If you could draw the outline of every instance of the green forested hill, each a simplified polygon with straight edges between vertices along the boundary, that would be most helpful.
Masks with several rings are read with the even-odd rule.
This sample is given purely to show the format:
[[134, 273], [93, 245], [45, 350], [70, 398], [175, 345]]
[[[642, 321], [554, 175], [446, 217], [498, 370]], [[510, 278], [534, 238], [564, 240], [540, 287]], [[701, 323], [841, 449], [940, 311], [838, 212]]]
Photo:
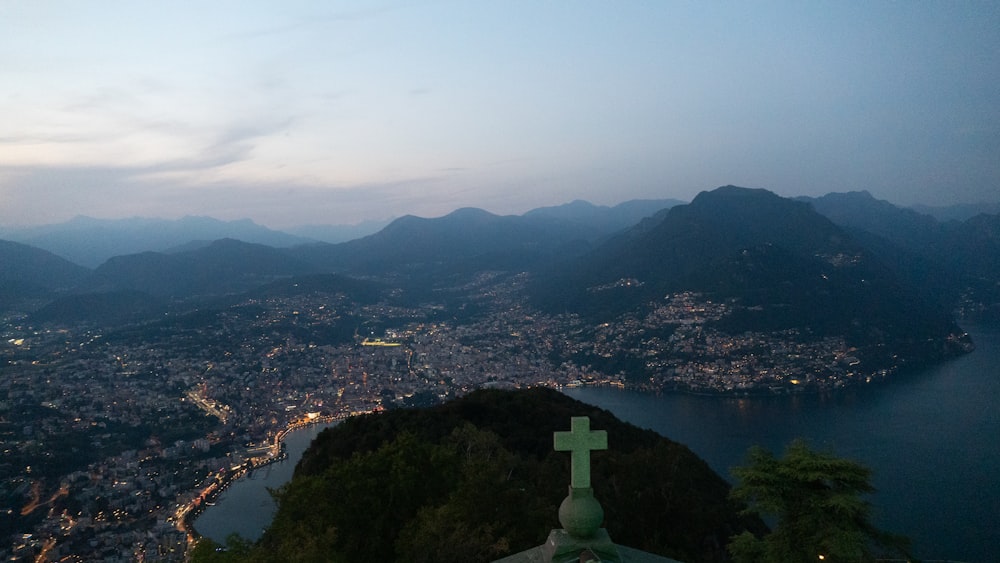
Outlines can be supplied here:
[[607, 528], [615, 542], [689, 562], [723, 560], [728, 538], [749, 526], [759, 530], [761, 522], [743, 520], [728, 499], [729, 485], [684, 446], [616, 419], [612, 414], [545, 388], [517, 391], [482, 390], [435, 408], [402, 410], [354, 418], [321, 433], [299, 463], [294, 480], [279, 493], [279, 511], [271, 527], [256, 546], [234, 545], [226, 552], [217, 552], [208, 543], [199, 549], [195, 561], [231, 561], [460, 562], [490, 561], [543, 543], [551, 529], [559, 527], [556, 513], [569, 485], [569, 455], [552, 451], [552, 432], [569, 428], [571, 416], [590, 416], [592, 428], [608, 431], [609, 450], [592, 454], [594, 493], [605, 509]]

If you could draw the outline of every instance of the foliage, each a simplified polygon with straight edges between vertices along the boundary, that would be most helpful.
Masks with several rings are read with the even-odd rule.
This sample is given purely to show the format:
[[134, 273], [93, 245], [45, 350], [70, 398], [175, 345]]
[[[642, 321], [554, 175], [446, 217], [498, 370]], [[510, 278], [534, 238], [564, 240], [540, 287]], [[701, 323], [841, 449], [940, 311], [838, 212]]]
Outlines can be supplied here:
[[404, 409], [349, 419], [321, 433], [300, 462], [293, 480], [278, 492], [279, 510], [271, 527], [241, 561], [302, 561], [341, 560], [355, 562], [408, 561], [463, 562], [490, 561], [542, 544], [551, 529], [559, 527], [556, 513], [569, 483], [569, 456], [552, 450], [552, 431], [568, 429], [570, 416], [591, 416], [592, 427], [607, 430], [611, 449], [592, 456], [595, 494], [604, 507], [610, 535], [618, 543], [690, 562], [725, 561], [724, 539], [749, 527], [758, 533], [765, 528], [758, 519], [740, 517], [725, 481], [685, 447], [617, 420], [611, 414], [548, 389], [519, 391], [483, 390], [430, 409]]
[[748, 503], [748, 511], [776, 518], [777, 523], [772, 532], [760, 539], [748, 531], [734, 536], [728, 547], [736, 563], [781, 563], [793, 561], [874, 561], [874, 546], [888, 547], [902, 552], [906, 541], [877, 530], [870, 522], [870, 506], [863, 496], [874, 491], [870, 483], [871, 470], [855, 462], [811, 450], [805, 442], [797, 440], [788, 447], [783, 458], [777, 459], [769, 452], [759, 447], [750, 449], [747, 465], [731, 470], [738, 481], [732, 492], [733, 498]]
[[200, 539], [191, 553], [192, 560], [202, 563], [241, 563], [253, 561], [250, 557], [252, 545], [237, 534], [232, 534], [227, 538], [226, 545], [223, 546], [207, 538]]

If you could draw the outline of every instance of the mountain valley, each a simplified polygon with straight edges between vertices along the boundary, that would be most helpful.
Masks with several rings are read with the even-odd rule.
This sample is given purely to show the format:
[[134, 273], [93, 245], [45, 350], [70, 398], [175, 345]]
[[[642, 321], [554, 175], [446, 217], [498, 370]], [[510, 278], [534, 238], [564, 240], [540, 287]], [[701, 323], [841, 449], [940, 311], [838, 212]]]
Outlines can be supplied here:
[[[929, 237], [955, 229], [979, 235], [949, 238], [945, 246], [920, 245], [844, 225], [817, 212], [814, 204], [781, 198], [769, 192], [728, 186], [703, 193], [688, 205], [646, 203], [630, 228], [609, 219], [597, 227], [574, 214], [612, 213], [576, 202], [560, 210], [503, 217], [468, 208], [438, 219], [400, 218], [378, 233], [341, 244], [311, 243], [283, 248], [225, 238], [173, 252], [146, 252], [113, 257], [91, 271], [38, 249], [12, 243], [2, 246], [3, 337], [0, 341], [0, 445], [11, 453], [0, 467], [0, 496], [23, 511], [0, 515], [0, 533], [31, 529], [37, 538], [56, 538], [64, 554], [142, 543], [144, 550], [184, 550], [186, 520], [208, 492], [262, 459], [278, 432], [297, 424], [381, 410], [432, 405], [477, 389], [608, 385], [661, 392], [670, 390], [722, 395], [824, 393], [843, 387], [894, 381], [918, 367], [968, 352], [974, 346], [958, 325], [953, 311], [986, 317], [998, 308], [988, 289], [998, 253], [989, 215], [931, 230]], [[4, 556], [34, 556], [47, 544], [41, 539], [0, 548]], [[934, 300], [920, 291], [922, 271], [940, 271]], [[974, 260], [958, 259], [964, 241], [982, 251]], [[34, 499], [51, 498], [49, 510], [38, 509]], [[921, 248], [950, 248], [950, 252], [919, 254]], [[68, 508], [88, 516], [65, 520]]]

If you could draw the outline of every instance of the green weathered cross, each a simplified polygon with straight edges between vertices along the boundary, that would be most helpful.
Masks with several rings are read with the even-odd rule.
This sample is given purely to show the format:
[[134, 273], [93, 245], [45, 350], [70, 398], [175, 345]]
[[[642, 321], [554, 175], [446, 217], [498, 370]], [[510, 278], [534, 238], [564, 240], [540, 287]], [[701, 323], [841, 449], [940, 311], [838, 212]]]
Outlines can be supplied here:
[[589, 417], [571, 417], [571, 432], [554, 432], [554, 450], [559, 451], [571, 451], [571, 488], [590, 488], [590, 450], [607, 450], [607, 431], [591, 431]]

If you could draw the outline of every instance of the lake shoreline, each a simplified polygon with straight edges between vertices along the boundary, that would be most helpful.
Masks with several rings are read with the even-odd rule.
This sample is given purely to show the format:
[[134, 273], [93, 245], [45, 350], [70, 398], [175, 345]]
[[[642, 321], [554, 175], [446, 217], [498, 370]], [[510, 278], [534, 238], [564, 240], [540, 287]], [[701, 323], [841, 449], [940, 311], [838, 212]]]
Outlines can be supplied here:
[[[924, 368], [908, 370], [887, 381], [818, 392], [764, 393], [748, 396], [691, 393], [684, 391], [655, 392], [609, 384], [559, 387], [565, 395], [613, 412], [619, 419], [652, 430], [689, 448], [729, 482], [728, 468], [743, 463], [748, 446], [757, 444], [779, 454], [791, 440], [802, 436], [814, 446], [860, 462], [873, 469], [873, 483], [879, 492], [872, 496], [876, 526], [914, 539], [914, 554], [926, 559], [947, 559], [979, 563], [989, 563], [993, 545], [1000, 545], [1000, 532], [984, 528], [993, 516], [988, 507], [1000, 501], [1000, 495], [995, 490], [994, 476], [1000, 473], [1000, 414], [992, 399], [1000, 395], [1000, 377], [996, 377], [1000, 359], [1000, 327], [989, 324], [967, 327], [979, 344], [976, 351]], [[271, 522], [260, 518], [259, 506], [234, 511], [234, 518], [255, 518], [249, 527], [259, 532]], [[221, 509], [230, 499], [221, 499], [213, 510]], [[262, 488], [264, 483], [249, 483]]]

